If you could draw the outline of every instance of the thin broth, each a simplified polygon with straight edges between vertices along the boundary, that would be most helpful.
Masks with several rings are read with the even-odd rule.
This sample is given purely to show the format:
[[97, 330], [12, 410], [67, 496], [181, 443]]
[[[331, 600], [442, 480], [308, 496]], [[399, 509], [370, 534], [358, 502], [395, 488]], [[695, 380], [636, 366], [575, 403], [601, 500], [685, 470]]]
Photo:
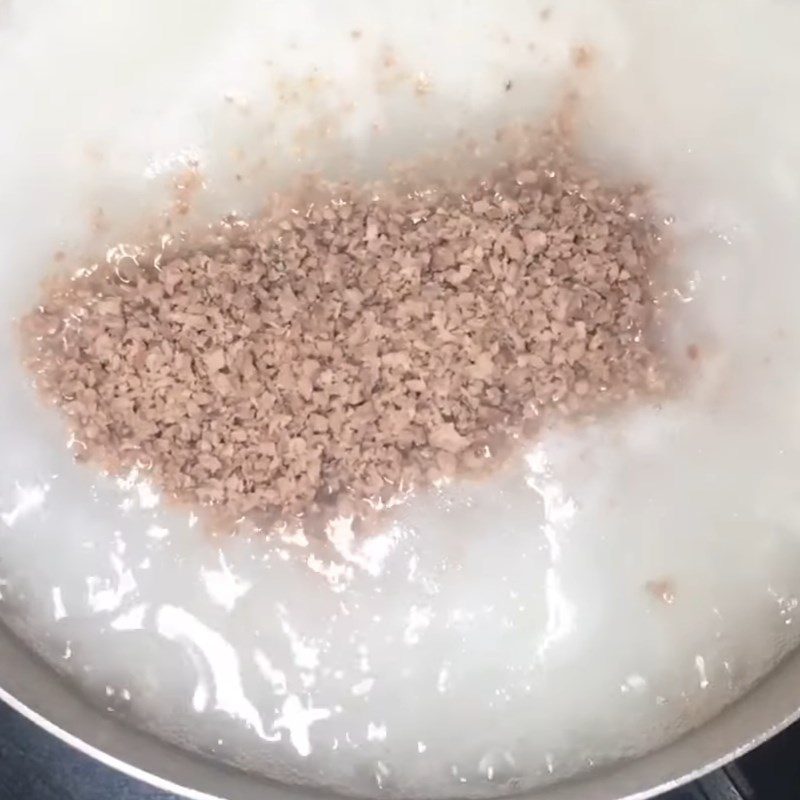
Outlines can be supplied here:
[[[116, 2], [114, 6], [64, 1], [0, 6], [0, 205], [0, 316], [7, 334], [0, 339], [0, 436], [0, 612], [4, 621], [94, 702], [167, 740], [261, 774], [362, 796], [483, 797], [540, 785], [657, 748], [711, 717], [752, 685], [797, 643], [800, 575], [800, 450], [797, 298], [800, 206], [799, 7], [781, 2], [629, 3], [613, 1], [473, 4], [271, 3]], [[115, 481], [73, 463], [59, 417], [39, 405], [21, 366], [12, 322], [31, 304], [56, 250], [70, 258], [122, 239], [175, 201], [173, 176], [197, 162], [206, 186], [193, 200], [186, 225], [234, 210], [246, 215], [293, 173], [313, 168], [348, 174], [379, 174], [387, 163], [436, 151], [464, 131], [481, 141], [506, 122], [543, 120], [570, 88], [581, 95], [577, 131], [582, 151], [608, 175], [649, 182], [675, 240], [661, 335], [682, 377], [670, 398], [614, 413], [590, 425], [550, 431], [489, 481], [449, 484], [397, 508], [382, 531], [361, 537], [346, 518], [331, 524], [324, 542], [297, 535], [213, 535], [190, 513], [166, 507], [141, 476]]]

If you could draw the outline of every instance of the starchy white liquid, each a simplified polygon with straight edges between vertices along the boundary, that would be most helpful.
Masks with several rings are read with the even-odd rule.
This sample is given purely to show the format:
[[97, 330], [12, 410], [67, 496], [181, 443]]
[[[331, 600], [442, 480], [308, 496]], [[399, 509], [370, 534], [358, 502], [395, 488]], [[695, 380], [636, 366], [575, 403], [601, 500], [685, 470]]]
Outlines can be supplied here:
[[[617, 2], [293, 2], [122, 0], [109, 3], [27, 0], [0, 6], [0, 397], [0, 615], [51, 663], [98, 702], [162, 737], [266, 775], [368, 795], [432, 797], [486, 796], [552, 781], [655, 748], [709, 718], [767, 672], [798, 640], [797, 594], [800, 590], [800, 268], [800, 56], [800, 5], [783, 1]], [[676, 237], [666, 340], [690, 376], [672, 400], [620, 413], [591, 427], [550, 433], [504, 473], [481, 485], [454, 485], [408, 503], [384, 534], [358, 539], [343, 520], [326, 543], [282, 538], [211, 536], [183, 514], [164, 508], [145, 485], [108, 480], [72, 463], [59, 418], [38, 405], [18, 362], [11, 321], [32, 302], [53, 251], [82, 252], [120, 237], [170, 201], [170, 175], [190, 158], [199, 160], [207, 187], [195, 202], [198, 220], [234, 209], [247, 214], [284, 178], [311, 165], [376, 172], [389, 159], [414, 156], [465, 129], [479, 138], [506, 121], [543, 118], [569, 82], [582, 94], [579, 130], [586, 155], [611, 174], [649, 180]], [[570, 54], [576, 45], [591, 48], [591, 66], [575, 76]], [[102, 206], [104, 231], [90, 233]], [[690, 343], [699, 349], [697, 362], [685, 358]]]

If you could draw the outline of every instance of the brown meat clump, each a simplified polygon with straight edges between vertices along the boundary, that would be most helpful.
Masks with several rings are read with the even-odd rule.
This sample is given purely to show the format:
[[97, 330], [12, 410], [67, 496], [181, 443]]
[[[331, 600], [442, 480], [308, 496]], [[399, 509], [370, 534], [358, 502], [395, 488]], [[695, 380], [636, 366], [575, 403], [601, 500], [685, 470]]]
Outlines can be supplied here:
[[217, 508], [231, 514], [285, 519], [383, 499], [452, 475], [486, 469], [487, 456], [551, 412], [583, 413], [658, 384], [658, 361], [643, 335], [652, 311], [649, 273], [658, 257], [658, 234], [642, 213], [642, 196], [635, 190], [606, 189], [561, 153], [505, 165], [468, 186], [405, 189], [328, 185], [311, 203], [308, 195], [284, 197], [287, 213], [220, 227], [214, 240], [185, 241], [179, 254], [124, 259], [116, 266], [83, 272], [47, 290], [40, 306], [24, 319], [29, 363], [41, 391], [65, 413], [82, 457], [117, 475], [146, 465], [154, 483], [177, 501]]

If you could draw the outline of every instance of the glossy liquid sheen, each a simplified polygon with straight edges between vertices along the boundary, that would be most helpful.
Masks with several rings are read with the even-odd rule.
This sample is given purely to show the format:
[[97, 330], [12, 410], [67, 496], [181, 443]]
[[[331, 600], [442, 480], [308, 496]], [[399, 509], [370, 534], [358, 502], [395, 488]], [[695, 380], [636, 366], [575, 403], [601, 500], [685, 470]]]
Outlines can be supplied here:
[[[709, 718], [767, 672], [797, 642], [800, 577], [800, 322], [798, 318], [800, 230], [799, 6], [781, 2], [617, 2], [393, 3], [118, 1], [111, 5], [58, 1], [0, 3], [0, 317], [5, 333], [0, 339], [0, 615], [83, 693], [157, 735], [262, 774], [368, 796], [489, 796], [553, 781], [656, 748]], [[542, 119], [570, 81], [582, 94], [579, 131], [585, 154], [609, 174], [650, 181], [677, 242], [664, 338], [688, 376], [673, 398], [578, 429], [549, 433], [491, 482], [443, 487], [400, 508], [386, 531], [363, 539], [342, 519], [323, 544], [295, 537], [211, 536], [193, 517], [165, 508], [144, 482], [106, 479], [72, 462], [58, 415], [39, 406], [20, 365], [11, 322], [31, 304], [55, 249], [80, 252], [126, 236], [143, 219], [170, 204], [171, 174], [196, 158], [206, 183], [193, 212], [201, 220], [229, 211], [252, 212], [270, 187], [308, 166], [376, 172], [388, 160], [434, 150], [464, 129], [479, 138], [506, 121]], [[577, 73], [571, 61], [576, 46], [592, 55]]]

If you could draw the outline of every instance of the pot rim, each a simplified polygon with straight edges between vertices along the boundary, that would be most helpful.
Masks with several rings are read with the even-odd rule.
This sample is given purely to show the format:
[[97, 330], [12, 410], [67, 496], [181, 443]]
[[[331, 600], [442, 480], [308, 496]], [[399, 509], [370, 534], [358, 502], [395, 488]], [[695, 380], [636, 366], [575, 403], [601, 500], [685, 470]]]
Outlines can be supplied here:
[[[271, 800], [311, 800], [327, 794], [311, 787], [284, 785], [228, 766], [160, 740], [95, 707], [68, 686], [60, 676], [4, 626], [0, 624], [0, 699], [44, 730], [84, 754], [131, 777], [190, 800], [262, 800], [267, 789]], [[646, 755], [606, 766], [579, 777], [516, 795], [527, 800], [644, 800], [692, 781], [753, 749], [800, 718], [800, 649], [792, 652], [748, 692], [709, 721], [667, 745]]]

